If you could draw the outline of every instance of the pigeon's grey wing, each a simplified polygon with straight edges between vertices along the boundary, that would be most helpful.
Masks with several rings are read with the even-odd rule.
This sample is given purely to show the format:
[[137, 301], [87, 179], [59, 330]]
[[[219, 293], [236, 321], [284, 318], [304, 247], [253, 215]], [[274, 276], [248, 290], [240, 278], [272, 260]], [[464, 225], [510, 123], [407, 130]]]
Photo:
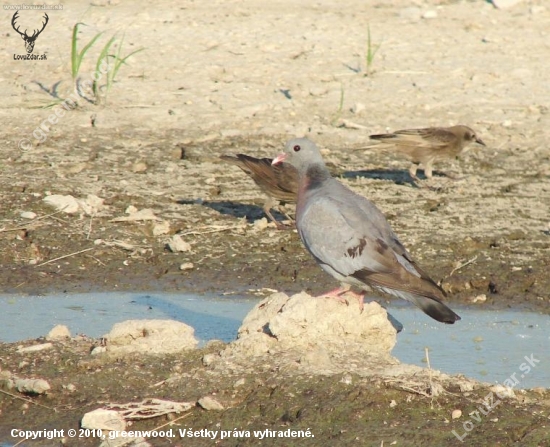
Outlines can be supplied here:
[[349, 219], [356, 212], [347, 202], [323, 195], [308, 203], [299, 217], [298, 226], [304, 245], [321, 264], [326, 264], [341, 275], [345, 277], [351, 276], [355, 271], [366, 270], [373, 272], [389, 272], [386, 266], [386, 262], [377, 255], [378, 251], [382, 249], [383, 242], [376, 236], [380, 233], [368, 215], [359, 227], [356, 218]]
[[349, 201], [326, 197], [315, 200], [305, 212], [303, 218], [307, 217], [308, 227], [304, 229], [302, 235], [305, 244], [316, 258], [344, 276], [352, 277], [373, 286], [404, 291], [440, 299], [444, 296], [443, 292], [413, 260], [393, 232], [384, 217], [371, 202], [359, 196], [349, 195]]

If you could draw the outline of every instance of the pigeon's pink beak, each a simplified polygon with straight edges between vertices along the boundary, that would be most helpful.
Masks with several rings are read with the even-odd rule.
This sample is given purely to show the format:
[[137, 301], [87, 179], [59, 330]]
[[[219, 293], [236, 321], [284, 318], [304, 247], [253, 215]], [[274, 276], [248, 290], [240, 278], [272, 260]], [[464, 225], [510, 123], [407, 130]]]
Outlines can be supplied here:
[[271, 164], [274, 165], [280, 164], [281, 163], [286, 159], [287, 155], [286, 153], [281, 153], [274, 159], [273, 160]]

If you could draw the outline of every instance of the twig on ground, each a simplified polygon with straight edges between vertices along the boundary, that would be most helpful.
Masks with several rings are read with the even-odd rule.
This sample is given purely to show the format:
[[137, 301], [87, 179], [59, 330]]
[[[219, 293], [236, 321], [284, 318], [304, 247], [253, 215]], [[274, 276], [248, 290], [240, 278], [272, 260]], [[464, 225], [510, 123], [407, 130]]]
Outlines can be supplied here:
[[193, 235], [199, 235], [212, 233], [226, 231], [235, 229], [241, 229], [243, 225], [233, 226], [229, 226], [211, 225], [213, 226], [202, 227], [205, 228], [211, 228], [205, 231], [193, 230], [183, 233], [179, 233], [180, 236]]
[[80, 254], [86, 252], [96, 249], [96, 247], [91, 247], [86, 249], [75, 252], [65, 255], [46, 261], [40, 264], [37, 264], [36, 267], [39, 267], [53, 262]]
[[13, 398], [25, 401], [33, 404], [39, 406], [46, 408], [55, 412], [57, 412], [57, 409], [41, 404], [30, 399], [19, 396], [0, 389], [0, 393], [6, 394], [7, 395]]
[[23, 225], [20, 225], [16, 227], [12, 228], [4, 229], [0, 229], [0, 233], [5, 232], [16, 231], [25, 229], [39, 221], [49, 217], [51, 217], [63, 211], [64, 210], [59, 210], [52, 213], [45, 215], [37, 217], [34, 219], [29, 221]]
[[478, 255], [475, 256], [469, 260], [461, 264], [454, 268], [448, 276], [449, 277], [453, 275], [456, 271], [476, 261], [478, 257]]

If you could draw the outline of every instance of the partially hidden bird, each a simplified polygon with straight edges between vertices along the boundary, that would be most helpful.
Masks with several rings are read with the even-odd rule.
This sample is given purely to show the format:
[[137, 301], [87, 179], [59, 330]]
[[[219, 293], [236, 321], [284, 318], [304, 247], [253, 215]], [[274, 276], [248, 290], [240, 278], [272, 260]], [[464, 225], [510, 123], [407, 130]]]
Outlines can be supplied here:
[[409, 172], [413, 180], [418, 180], [416, 173], [420, 163], [423, 167], [425, 175], [429, 180], [433, 175], [433, 163], [440, 160], [454, 158], [464, 151], [469, 144], [473, 142], [486, 146], [473, 129], [463, 124], [450, 127], [436, 127], [399, 130], [393, 133], [369, 135], [369, 139], [381, 141], [383, 149], [394, 150], [402, 154], [412, 161]]
[[[270, 210], [279, 202], [294, 204], [296, 200], [298, 188], [298, 174], [295, 168], [291, 165], [284, 163], [273, 165], [271, 158], [257, 158], [243, 154], [237, 154], [236, 156], [222, 155], [220, 158], [225, 161], [237, 166], [252, 178], [253, 181], [257, 184], [267, 197], [266, 201], [264, 202], [263, 209], [267, 216], [274, 222], [278, 229], [286, 229], [287, 227], [275, 219]], [[290, 215], [285, 214], [290, 220]]]
[[461, 318], [443, 303], [445, 293], [417, 264], [399, 240], [382, 213], [372, 202], [354, 192], [331, 176], [315, 143], [305, 137], [287, 141], [284, 151], [273, 160], [274, 165], [284, 162], [294, 166], [298, 173], [298, 192], [296, 214], [296, 227], [304, 245], [322, 269], [348, 287], [342, 287], [322, 296], [333, 296], [337, 298], [353, 286], [365, 291], [372, 288], [402, 298], [415, 304], [425, 313], [439, 322], [451, 324]]

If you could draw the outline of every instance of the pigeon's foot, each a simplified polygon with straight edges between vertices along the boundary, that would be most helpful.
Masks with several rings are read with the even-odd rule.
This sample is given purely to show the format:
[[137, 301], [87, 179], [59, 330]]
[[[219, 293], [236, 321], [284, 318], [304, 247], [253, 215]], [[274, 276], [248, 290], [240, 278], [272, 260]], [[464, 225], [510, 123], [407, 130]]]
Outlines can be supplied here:
[[362, 313], [364, 306], [364, 293], [356, 293], [351, 290], [349, 286], [347, 287], [340, 287], [336, 289], [330, 291], [317, 296], [317, 298], [332, 298], [349, 306], [349, 300], [342, 295], [346, 294], [349, 296], [351, 295], [352, 297], [357, 299], [359, 303], [360, 310]]

